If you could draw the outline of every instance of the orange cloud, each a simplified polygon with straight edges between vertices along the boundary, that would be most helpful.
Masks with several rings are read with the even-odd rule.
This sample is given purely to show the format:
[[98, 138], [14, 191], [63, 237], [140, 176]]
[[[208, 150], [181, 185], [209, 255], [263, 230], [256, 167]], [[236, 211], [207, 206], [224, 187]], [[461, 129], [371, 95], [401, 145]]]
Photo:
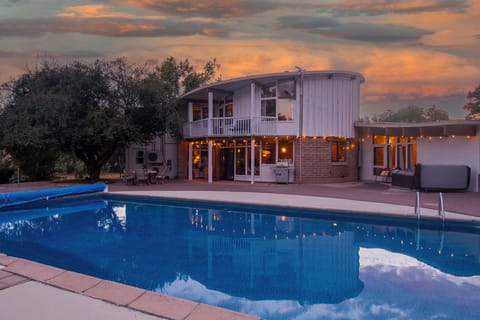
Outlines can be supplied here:
[[148, 19], [164, 19], [166, 16], [137, 16], [129, 13], [117, 11], [112, 11], [110, 6], [102, 5], [82, 5], [80, 6], [71, 6], [65, 7], [63, 12], [57, 14], [58, 17], [65, 18], [124, 18], [133, 19], [137, 18]]
[[67, 18], [96, 18], [117, 17], [125, 17], [127, 14], [119, 12], [114, 12], [110, 11], [108, 6], [102, 5], [83, 5], [79, 6], [71, 6], [65, 7], [64, 12], [57, 14], [57, 16]]

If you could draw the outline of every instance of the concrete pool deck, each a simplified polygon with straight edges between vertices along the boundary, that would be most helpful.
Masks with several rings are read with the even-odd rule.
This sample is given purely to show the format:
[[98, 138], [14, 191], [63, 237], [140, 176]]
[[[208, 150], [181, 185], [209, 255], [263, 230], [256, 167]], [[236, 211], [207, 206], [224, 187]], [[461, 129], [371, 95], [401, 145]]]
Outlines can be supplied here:
[[[108, 318], [121, 319], [213, 319], [259, 319], [254, 317], [215, 307], [162, 295], [145, 290], [87, 276], [29, 261], [0, 254], [0, 307], [3, 316], [9, 319], [104, 319]], [[109, 192], [147, 196], [186, 199], [224, 201], [247, 204], [273, 205], [291, 207], [356, 211], [368, 213], [380, 212], [398, 216], [414, 216], [415, 191], [393, 188], [387, 184], [358, 182], [322, 185], [312, 185], [292, 184], [286, 185], [232, 182], [216, 182], [209, 184], [202, 181], [189, 182], [183, 181], [168, 181], [164, 184], [131, 186], [118, 182], [109, 184]], [[480, 221], [480, 195], [476, 193], [444, 193], [446, 218], [473, 221]], [[438, 193], [420, 193], [421, 217], [438, 218]], [[0, 185], [0, 193], [18, 191], [59, 187], [73, 184], [67, 182], [55, 183], [46, 182], [4, 185]]]

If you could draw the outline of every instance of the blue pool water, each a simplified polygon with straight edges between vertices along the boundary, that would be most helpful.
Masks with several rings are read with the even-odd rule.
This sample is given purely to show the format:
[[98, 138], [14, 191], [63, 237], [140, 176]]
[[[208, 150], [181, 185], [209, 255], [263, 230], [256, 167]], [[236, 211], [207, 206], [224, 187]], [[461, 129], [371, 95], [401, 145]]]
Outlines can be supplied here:
[[426, 224], [418, 225], [415, 220], [403, 221], [362, 218], [340, 214], [318, 213], [316, 218], [308, 217], [312, 212], [279, 209], [231, 206], [222, 204], [179, 202], [102, 196], [98, 195], [65, 200], [52, 200], [47, 207], [30, 206], [13, 211], [0, 211], [0, 252], [139, 287], [272, 319], [477, 319], [480, 311], [480, 232], [477, 227]]

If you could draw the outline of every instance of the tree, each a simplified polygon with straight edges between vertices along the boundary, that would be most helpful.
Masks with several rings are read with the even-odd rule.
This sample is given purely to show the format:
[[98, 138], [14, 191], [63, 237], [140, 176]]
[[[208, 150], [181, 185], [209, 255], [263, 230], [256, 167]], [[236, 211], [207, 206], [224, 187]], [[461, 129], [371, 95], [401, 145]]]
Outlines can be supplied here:
[[396, 112], [389, 111], [384, 118], [381, 115], [382, 122], [420, 122], [424, 121], [423, 115], [422, 108], [412, 105], [405, 108], [400, 109]]
[[473, 91], [469, 91], [467, 95], [467, 102], [464, 107], [464, 109], [468, 111], [468, 115], [467, 113], [466, 118], [468, 120], [476, 120], [480, 119], [480, 83]]
[[[72, 153], [84, 163], [88, 174], [91, 180], [98, 180], [102, 168], [116, 152], [131, 143], [143, 143], [168, 131], [175, 133], [179, 132], [177, 109], [178, 95], [183, 87], [204, 83], [213, 77], [219, 66], [214, 62], [208, 62], [203, 72], [196, 72], [186, 59], [178, 63], [171, 56], [152, 72], [148, 72], [146, 67], [128, 63], [124, 58], [110, 61], [98, 60], [90, 64], [74, 61], [62, 66], [50, 61], [44, 62], [37, 69], [29, 70], [17, 79], [2, 86], [10, 91], [8, 102], [0, 115], [0, 144], [18, 160], [29, 161], [39, 164], [41, 159], [43, 164], [37, 173], [31, 173], [31, 177], [36, 179], [47, 178], [52, 174], [45, 167], [52, 168], [59, 151]], [[46, 176], [42, 176], [39, 172], [45, 172]], [[33, 168], [39, 166], [29, 164]]]
[[448, 120], [449, 116], [447, 111], [442, 109], [435, 106], [426, 109], [418, 106], [411, 105], [407, 107], [402, 108], [395, 112], [391, 110], [385, 110], [382, 114], [373, 116], [372, 119], [375, 122], [424, 122], [431, 121]]
[[[37, 180], [43, 180], [52, 177], [54, 169], [54, 163], [57, 158], [58, 154], [54, 146], [50, 129], [52, 123], [51, 114], [46, 107], [53, 105], [61, 104], [63, 99], [58, 95], [52, 95], [50, 96], [38, 94], [38, 82], [46, 82], [50, 81], [49, 73], [51, 69], [51, 65], [45, 65], [44, 72], [39, 72], [35, 78], [30, 70], [14, 82], [5, 83], [2, 87], [3, 91], [10, 91], [10, 97], [6, 106], [0, 116], [0, 143], [5, 150], [14, 157], [14, 162], [21, 165], [22, 171], [32, 179]], [[24, 99], [17, 100], [17, 96], [23, 96]]]
[[449, 120], [449, 115], [447, 111], [443, 109], [439, 108], [434, 105], [432, 107], [423, 110], [423, 115], [425, 120], [428, 121], [434, 121]]

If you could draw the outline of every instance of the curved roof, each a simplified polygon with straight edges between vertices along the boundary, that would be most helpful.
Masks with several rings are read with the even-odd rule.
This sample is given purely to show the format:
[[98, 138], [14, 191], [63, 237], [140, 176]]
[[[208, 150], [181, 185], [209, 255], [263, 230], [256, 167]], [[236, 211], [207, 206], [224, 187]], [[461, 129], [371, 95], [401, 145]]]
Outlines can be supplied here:
[[275, 81], [280, 81], [303, 76], [305, 77], [323, 75], [327, 77], [331, 75], [336, 76], [353, 78], [354, 77], [358, 77], [361, 83], [365, 82], [365, 79], [362, 74], [356, 72], [346, 71], [327, 70], [325, 71], [301, 71], [291, 72], [273, 73], [241, 77], [213, 83], [207, 85], [193, 90], [186, 93], [181, 96], [182, 99], [189, 99], [196, 100], [205, 99], [206, 92], [211, 91], [216, 91], [233, 92], [248, 85], [252, 80], [262, 85], [268, 85]]

